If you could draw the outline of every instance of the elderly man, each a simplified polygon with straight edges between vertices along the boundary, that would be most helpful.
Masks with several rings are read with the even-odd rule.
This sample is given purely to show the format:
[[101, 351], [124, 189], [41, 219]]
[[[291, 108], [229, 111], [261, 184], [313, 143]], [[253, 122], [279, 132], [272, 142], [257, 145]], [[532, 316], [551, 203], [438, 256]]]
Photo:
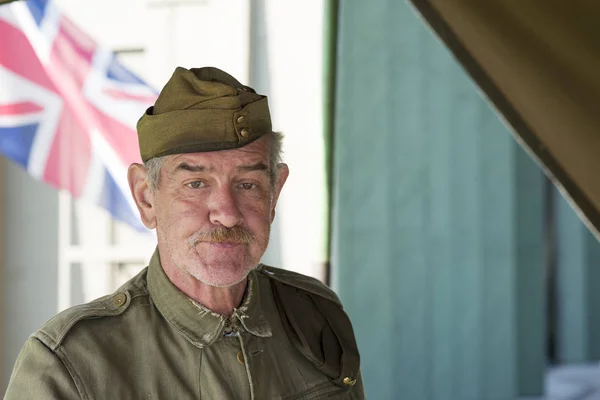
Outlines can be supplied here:
[[352, 399], [364, 399], [359, 367], [359, 356], [351, 325], [335, 293], [313, 278], [258, 264], [266, 248], [277, 199], [288, 176], [288, 167], [280, 161], [281, 135], [272, 132], [267, 99], [217, 68], [177, 69], [156, 100], [137, 124], [143, 165], [131, 164], [128, 173], [130, 188], [145, 226], [157, 230], [158, 247], [147, 268], [113, 294], [60, 313], [29, 338], [17, 359], [5, 399]]

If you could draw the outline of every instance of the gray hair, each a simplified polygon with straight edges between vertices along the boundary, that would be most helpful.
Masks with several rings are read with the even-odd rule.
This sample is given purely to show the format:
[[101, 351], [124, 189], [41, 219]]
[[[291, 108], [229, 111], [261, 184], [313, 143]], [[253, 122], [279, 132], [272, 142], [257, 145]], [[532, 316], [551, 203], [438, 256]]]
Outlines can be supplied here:
[[[269, 165], [271, 182], [271, 187], [274, 188], [279, 174], [279, 165], [282, 161], [282, 153], [283, 133], [279, 132], [272, 132], [268, 134], [270, 145]], [[155, 157], [145, 162], [144, 165], [148, 173], [148, 183], [151, 191], [158, 189], [160, 182], [160, 173], [165, 161], [165, 156], [160, 157]]]

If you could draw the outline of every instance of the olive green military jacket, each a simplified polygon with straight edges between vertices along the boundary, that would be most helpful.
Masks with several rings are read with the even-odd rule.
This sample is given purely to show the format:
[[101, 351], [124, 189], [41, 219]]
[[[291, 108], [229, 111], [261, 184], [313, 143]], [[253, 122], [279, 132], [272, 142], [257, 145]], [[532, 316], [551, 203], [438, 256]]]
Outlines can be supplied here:
[[[218, 399], [364, 399], [361, 376], [345, 377], [345, 385], [336, 384], [293, 344], [277, 305], [273, 288], [274, 280], [287, 283], [284, 287], [301, 292], [306, 290], [338, 303], [336, 295], [317, 280], [271, 267], [261, 266], [251, 273], [242, 305], [228, 318], [214, 313], [191, 300], [172, 284], [162, 269], [157, 251], [146, 269], [124, 285], [114, 294], [60, 313], [29, 338], [17, 359], [6, 393], [5, 400], [46, 399]], [[310, 320], [311, 315], [301, 316]]]

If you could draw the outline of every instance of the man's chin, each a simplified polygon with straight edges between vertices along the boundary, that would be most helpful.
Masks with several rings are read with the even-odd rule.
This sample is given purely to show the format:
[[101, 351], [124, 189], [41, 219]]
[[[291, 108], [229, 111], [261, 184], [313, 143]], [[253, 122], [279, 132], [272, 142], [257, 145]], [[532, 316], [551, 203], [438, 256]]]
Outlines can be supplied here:
[[212, 268], [202, 267], [198, 270], [187, 271], [190, 275], [200, 282], [209, 286], [225, 288], [234, 286], [244, 281], [253, 268], [239, 269], [232, 271], [227, 268]]
[[247, 274], [242, 277], [241, 277], [236, 280], [207, 280], [201, 282], [209, 286], [220, 288], [226, 288], [235, 286], [245, 281], [248, 275], [249, 274]]

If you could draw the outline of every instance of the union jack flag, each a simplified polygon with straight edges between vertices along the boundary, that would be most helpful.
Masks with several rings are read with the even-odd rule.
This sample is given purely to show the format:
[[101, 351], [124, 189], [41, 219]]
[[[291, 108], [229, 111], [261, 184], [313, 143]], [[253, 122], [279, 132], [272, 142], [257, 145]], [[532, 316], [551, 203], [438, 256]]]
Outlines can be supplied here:
[[107, 209], [113, 217], [129, 224], [137, 229], [144, 230], [129, 191], [125, 172], [130, 163], [140, 161], [135, 124], [146, 108], [155, 101], [157, 93], [140, 79], [120, 64], [113, 53], [100, 46], [68, 19], [50, 0], [31, 0], [0, 6], [0, 152], [23, 167], [35, 178], [47, 182], [57, 188], [68, 190], [74, 197], [89, 200]]

